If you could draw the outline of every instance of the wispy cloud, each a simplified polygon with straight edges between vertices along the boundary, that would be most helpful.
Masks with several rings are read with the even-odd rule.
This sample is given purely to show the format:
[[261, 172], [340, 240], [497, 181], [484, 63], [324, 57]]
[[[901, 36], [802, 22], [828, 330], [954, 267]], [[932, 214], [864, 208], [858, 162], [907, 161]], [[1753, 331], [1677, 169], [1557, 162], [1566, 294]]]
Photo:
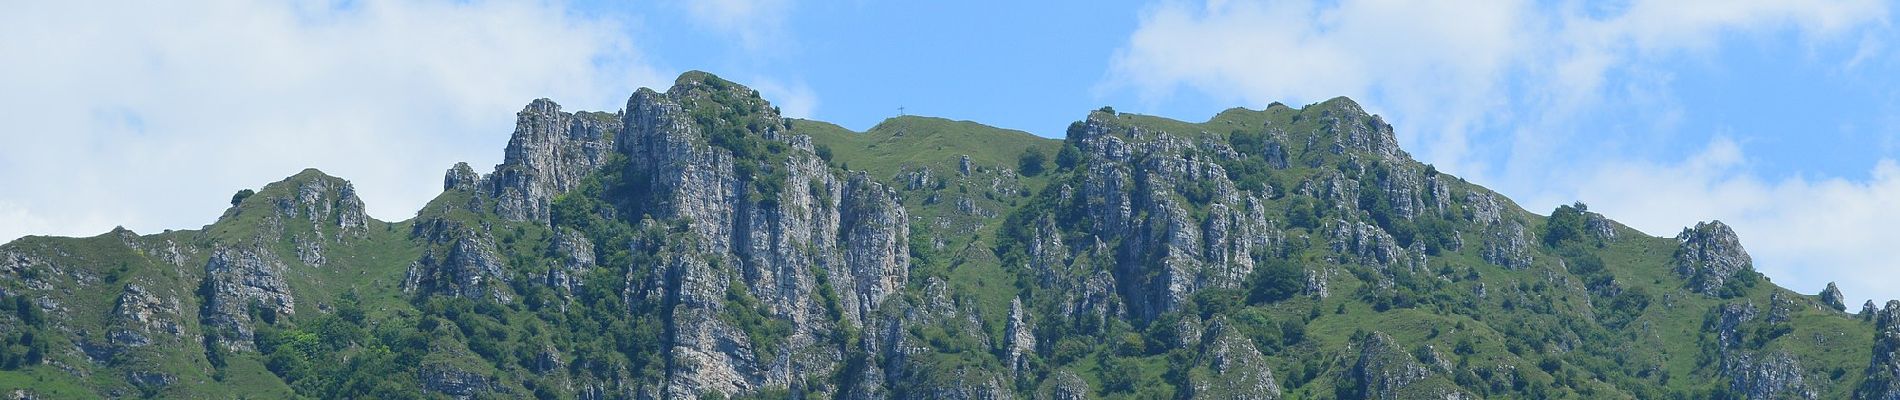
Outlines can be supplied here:
[[617, 110], [634, 87], [667, 83], [648, 66], [620, 22], [570, 13], [562, 3], [479, 1], [393, 2], [221, 2], [145, 3], [35, 2], [15, 4], [0, 19], [0, 99], [0, 109], [8, 110], [0, 124], [0, 183], [0, 241], [26, 234], [91, 235], [121, 224], [141, 231], [195, 227], [216, 217], [232, 191], [273, 181], [310, 166], [354, 181], [374, 217], [404, 220], [440, 190], [440, 172], [454, 162], [495, 163], [512, 127], [513, 113], [532, 98], [549, 97], [577, 109]]
[[763, 50], [769, 44], [783, 44], [774, 39], [781, 39], [786, 27], [787, 16], [793, 5], [793, 0], [689, 0], [683, 2], [688, 14], [694, 21], [707, 28], [737, 38], [747, 49], [755, 51]]
[[1720, 136], [1696, 155], [1675, 163], [1630, 162], [1607, 165], [1587, 172], [1575, 185], [1577, 198], [1592, 199], [1591, 206], [1647, 232], [1667, 234], [1700, 220], [1719, 218], [1735, 227], [1760, 270], [1796, 291], [1817, 292], [1828, 281], [1838, 281], [1850, 298], [1892, 297], [1900, 293], [1900, 255], [1894, 251], [1893, 228], [1900, 225], [1900, 211], [1893, 206], [1900, 203], [1900, 163], [1884, 158], [1871, 169], [1870, 178], [1860, 181], [1837, 178], [1768, 180], [1749, 174], [1743, 146]]
[[[1166, 1], [1143, 12], [1137, 29], [1112, 60], [1105, 88], [1132, 90], [1157, 103], [1183, 90], [1257, 107], [1273, 100], [1298, 104], [1340, 95], [1355, 96], [1402, 128], [1401, 141], [1423, 160], [1498, 188], [1536, 207], [1581, 199], [1608, 214], [1654, 234], [1668, 235], [1697, 220], [1722, 218], [1736, 226], [1769, 275], [1803, 290], [1818, 288], [1823, 275], [1794, 272], [1823, 269], [1839, 279], [1871, 272], [1891, 282], [1900, 278], [1888, 246], [1862, 240], [1889, 236], [1878, 222], [1900, 221], [1900, 209], [1862, 206], [1887, 200], [1896, 175], [1892, 161], [1882, 161], [1868, 180], [1762, 179], [1745, 168], [1742, 145], [1724, 139], [1712, 143], [1705, 151], [1682, 160], [1654, 162], [1633, 149], [1657, 140], [1630, 133], [1683, 131], [1680, 100], [1668, 89], [1675, 79], [1668, 61], [1705, 58], [1727, 41], [1786, 36], [1803, 43], [1847, 43], [1858, 50], [1839, 61], [1848, 70], [1881, 57], [1891, 4], [1874, 0], [1808, 1], [1776, 0], [1641, 0], [1612, 4], [1581, 2], [1539, 3], [1505, 0], [1448, 3], [1399, 0], [1293, 1]], [[1858, 295], [1900, 297], [1900, 285], [1842, 282]], [[1584, 131], [1574, 127], [1613, 115], [1623, 133]]]

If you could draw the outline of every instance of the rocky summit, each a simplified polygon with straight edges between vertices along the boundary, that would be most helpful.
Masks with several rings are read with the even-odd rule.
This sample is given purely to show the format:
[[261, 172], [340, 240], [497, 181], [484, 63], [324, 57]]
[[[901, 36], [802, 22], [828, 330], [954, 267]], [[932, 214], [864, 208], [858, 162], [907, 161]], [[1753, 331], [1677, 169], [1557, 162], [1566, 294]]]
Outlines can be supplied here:
[[10, 398], [62, 398], [1016, 399], [1170, 398], [1253, 399], [1691, 398], [1900, 399], [1900, 302], [1867, 303], [1854, 315], [1834, 284], [1815, 296], [1788, 291], [1760, 275], [1736, 234], [1720, 221], [1702, 222], [1672, 238], [1647, 236], [1577, 202], [1543, 213], [1524, 210], [1504, 196], [1411, 159], [1397, 143], [1399, 130], [1345, 97], [1300, 107], [1235, 108], [1195, 123], [1101, 109], [1081, 114], [1059, 140], [967, 122], [915, 116], [893, 117], [861, 133], [820, 121], [787, 118], [751, 88], [702, 72], [688, 72], [664, 91], [640, 88], [617, 112], [569, 111], [549, 99], [532, 100], [519, 112], [501, 164], [484, 173], [463, 162], [447, 168], [440, 195], [405, 222], [372, 220], [349, 182], [311, 169], [232, 197], [231, 207], [202, 229], [139, 234], [121, 228], [90, 238], [28, 237], [0, 246], [0, 391]]

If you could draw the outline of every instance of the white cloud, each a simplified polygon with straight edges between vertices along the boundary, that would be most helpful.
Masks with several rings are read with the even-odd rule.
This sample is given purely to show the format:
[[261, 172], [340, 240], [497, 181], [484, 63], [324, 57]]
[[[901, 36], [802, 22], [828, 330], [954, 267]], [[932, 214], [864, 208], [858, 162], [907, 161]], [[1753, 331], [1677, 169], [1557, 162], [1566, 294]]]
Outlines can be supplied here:
[[[1509, 0], [1460, 2], [1344, 1], [1330, 6], [1306, 2], [1209, 1], [1202, 5], [1168, 1], [1146, 12], [1127, 46], [1115, 53], [1108, 85], [1137, 89], [1150, 99], [1164, 98], [1182, 86], [1225, 100], [1240, 100], [1257, 108], [1276, 100], [1298, 105], [1343, 95], [1364, 99], [1376, 95], [1385, 101], [1367, 106], [1401, 111], [1387, 115], [1403, 126], [1431, 126], [1442, 142], [1426, 144], [1428, 153], [1452, 153], [1442, 161], [1454, 163], [1468, 146], [1465, 132], [1495, 118], [1481, 111], [1500, 109], [1500, 92], [1509, 82], [1498, 79], [1514, 67], [1515, 58], [1536, 44], [1518, 33], [1529, 29], [1524, 4]], [[1460, 113], [1427, 112], [1447, 108], [1468, 111]], [[1409, 149], [1424, 143], [1407, 136]]]
[[774, 79], [757, 77], [745, 83], [750, 87], [759, 91], [763, 97], [779, 108], [783, 116], [795, 118], [811, 118], [819, 105], [819, 100], [815, 92], [802, 81], [790, 84], [786, 84]]
[[[1256, 108], [1274, 100], [1297, 105], [1340, 95], [1354, 96], [1401, 128], [1400, 141], [1422, 160], [1509, 193], [1535, 210], [1580, 198], [1609, 215], [1653, 234], [1671, 235], [1693, 222], [1720, 218], [1736, 227], [1763, 270], [1791, 288], [1812, 293], [1833, 276], [1854, 296], [1900, 297], [1900, 255], [1891, 250], [1891, 226], [1899, 226], [1900, 169], [1892, 160], [1879, 163], [1869, 179], [1763, 179], [1747, 169], [1741, 145], [1723, 138], [1686, 160], [1658, 163], [1616, 154], [1667, 140], [1629, 133], [1681, 131], [1682, 109], [1669, 87], [1675, 78], [1665, 62], [1704, 58], [1726, 41], [1770, 38], [1788, 34], [1805, 44], [1846, 42], [1859, 50], [1841, 62], [1844, 70], [1878, 63], [1891, 4], [1876, 0], [1637, 0], [1597, 10], [1601, 3], [1536, 3], [1513, 0], [1442, 2], [1396, 0], [1285, 1], [1209, 0], [1204, 2], [1166, 1], [1143, 12], [1135, 32], [1113, 58], [1104, 88], [1132, 90], [1157, 103], [1184, 89], [1225, 101], [1243, 101]], [[1610, 125], [1629, 132], [1583, 132], [1573, 127], [1588, 118], [1617, 118]]]
[[792, 0], [688, 0], [684, 4], [689, 16], [703, 26], [719, 32], [737, 37], [746, 48], [756, 51], [761, 50], [769, 43], [778, 44], [774, 39], [784, 32], [786, 17], [792, 6]]
[[1805, 293], [1816, 293], [1830, 281], [1837, 281], [1849, 298], [1891, 298], [1900, 293], [1900, 281], [1891, 278], [1900, 274], [1900, 251], [1894, 248], [1895, 229], [1900, 226], [1900, 165], [1893, 160], [1880, 160], [1865, 182], [1836, 178], [1813, 180], [1797, 177], [1773, 181], [1754, 176], [1745, 169], [1746, 160], [1742, 147], [1730, 140], [1718, 139], [1697, 155], [1677, 163], [1624, 162], [1589, 171], [1577, 179], [1576, 194], [1596, 210], [1652, 234], [1670, 235], [1701, 220], [1720, 219], [1734, 227], [1756, 262], [1756, 267], [1785, 287]]
[[457, 160], [479, 165], [497, 163], [518, 110], [533, 98], [550, 97], [573, 109], [617, 110], [634, 87], [667, 83], [643, 61], [619, 21], [578, 15], [559, 2], [415, 1], [411, 2], [218, 2], [150, 3], [30, 2], [11, 5], [0, 19], [0, 109], [8, 110], [0, 125], [0, 241], [26, 234], [92, 235], [121, 224], [144, 233], [167, 228], [192, 228], [215, 219], [234, 190], [257, 187], [313, 166], [354, 182], [373, 216], [387, 220], [406, 219], [440, 190], [440, 173]]

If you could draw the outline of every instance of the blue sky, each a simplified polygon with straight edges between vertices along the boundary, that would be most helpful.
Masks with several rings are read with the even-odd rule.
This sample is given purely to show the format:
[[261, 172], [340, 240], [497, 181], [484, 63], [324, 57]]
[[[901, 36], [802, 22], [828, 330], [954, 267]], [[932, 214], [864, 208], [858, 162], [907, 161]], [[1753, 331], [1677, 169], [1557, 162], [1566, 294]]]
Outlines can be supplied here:
[[1691, 0], [1586, 2], [1357, 0], [1287, 1], [904, 2], [771, 0], [516, 2], [423, 0], [412, 2], [209, 2], [181, 5], [26, 3], [0, 18], [0, 162], [0, 240], [28, 234], [93, 235], [120, 224], [141, 232], [194, 228], [215, 219], [229, 195], [313, 167], [354, 181], [375, 218], [404, 220], [439, 191], [440, 172], [458, 160], [486, 166], [498, 162], [516, 111], [534, 97], [549, 97], [572, 109], [616, 110], [636, 86], [664, 87], [682, 70], [704, 69], [757, 88], [791, 114], [864, 129], [904, 108], [910, 113], [969, 120], [1051, 136], [1098, 106], [1198, 122], [1228, 106], [1260, 108], [1274, 100], [1297, 106], [1343, 95], [1388, 118], [1414, 157], [1507, 194], [1535, 212], [1576, 200], [1652, 235], [1667, 236], [1698, 221], [1720, 219], [1735, 226], [1762, 271], [1779, 283], [1809, 293], [1836, 279], [1853, 299], [1900, 297], [1900, 232], [1900, 73], [1900, 36], [1892, 25], [1897, 4], [1886, 1]]

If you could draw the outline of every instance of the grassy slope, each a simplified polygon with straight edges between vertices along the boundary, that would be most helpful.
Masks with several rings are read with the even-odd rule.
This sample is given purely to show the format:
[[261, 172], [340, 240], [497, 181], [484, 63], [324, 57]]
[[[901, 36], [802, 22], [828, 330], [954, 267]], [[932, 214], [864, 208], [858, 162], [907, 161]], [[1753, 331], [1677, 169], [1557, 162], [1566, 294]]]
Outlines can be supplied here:
[[[1267, 354], [1290, 398], [1330, 397], [1332, 374], [1320, 373], [1309, 382], [1289, 383], [1305, 369], [1338, 370], [1350, 336], [1357, 331], [1385, 331], [1407, 348], [1428, 344], [1446, 354], [1461, 341], [1471, 341], [1474, 352], [1464, 358], [1473, 365], [1511, 365], [1529, 380], [1548, 384], [1557, 379], [1537, 366], [1547, 356], [1566, 360], [1558, 374], [1582, 375], [1579, 388], [1602, 388], [1591, 393], [1561, 391], [1557, 397], [1615, 398], [1632, 395], [1613, 389], [1609, 378], [1576, 371], [1571, 365], [1603, 362], [1599, 356], [1565, 358], [1562, 351], [1511, 350], [1508, 324], [1558, 324], [1563, 317], [1592, 315], [1593, 299], [1555, 261], [1558, 257], [1539, 246], [1534, 267], [1508, 271], [1478, 258], [1479, 236], [1466, 232], [1464, 250], [1432, 258], [1431, 267], [1477, 270], [1477, 280], [1453, 279], [1434, 291], [1462, 300], [1481, 283], [1493, 294], [1468, 313], [1422, 307], [1376, 311], [1354, 293], [1366, 284], [1344, 272], [1333, 281], [1333, 296], [1323, 300], [1301, 298], [1253, 308], [1276, 320], [1301, 319], [1319, 311], [1307, 325], [1307, 341]], [[969, 122], [922, 117], [899, 117], [860, 133], [819, 121], [796, 120], [795, 129], [831, 149], [833, 165], [865, 173], [899, 190], [920, 231], [944, 231], [935, 225], [981, 224], [970, 234], [937, 234], [944, 244], [931, 264], [915, 266], [918, 271], [937, 271], [952, 284], [961, 301], [973, 302], [994, 337], [999, 337], [1008, 303], [1020, 291], [1017, 267], [1001, 265], [991, 250], [1004, 215], [1028, 202], [1030, 197], [997, 195], [991, 184], [1006, 177], [1024, 149], [1037, 149], [1052, 158], [1062, 142]], [[1629, 328], [1613, 332], [1625, 348], [1593, 350], [1592, 354], [1627, 353], [1629, 364], [1654, 364], [1672, 378], [1665, 387], [1686, 390], [1709, 384], [1716, 378], [1706, 360], [1698, 359], [1704, 319], [1717, 304], [1747, 301], [1765, 309], [1774, 293], [1798, 301], [1793, 332], [1767, 344], [1766, 350], [1785, 349], [1801, 357], [1821, 398], [1845, 398], [1859, 382], [1871, 346], [1869, 325], [1843, 314], [1819, 308], [1817, 301], [1769, 284], [1753, 288], [1743, 298], [1724, 300], [1685, 292], [1683, 280], [1667, 267], [1676, 242], [1624, 228], [1599, 253], [1619, 283], [1647, 288], [1657, 299]], [[122, 286], [131, 281], [179, 298], [186, 331], [198, 332], [196, 287], [212, 245], [256, 238], [269, 204], [249, 201], [204, 230], [175, 231], [138, 237], [145, 251], [131, 249], [115, 233], [88, 238], [28, 237], [0, 247], [41, 256], [65, 272], [47, 279], [59, 290], [47, 294], [73, 312], [54, 317], [64, 328], [98, 339]], [[311, 315], [343, 293], [356, 290], [374, 321], [414, 314], [414, 306], [397, 287], [407, 266], [425, 249], [407, 237], [413, 222], [388, 223], [371, 220], [366, 237], [326, 247], [327, 264], [320, 268], [300, 264], [288, 237], [309, 232], [310, 226], [287, 226], [284, 238], [265, 238], [290, 269], [299, 315]], [[286, 397], [290, 390], [253, 356], [235, 356], [223, 381], [213, 380], [200, 347], [160, 349], [139, 362], [178, 375], [180, 382], [164, 396], [218, 397], [239, 391], [269, 397]], [[1122, 113], [1124, 122], [1189, 138], [1213, 136], [1271, 121], [1294, 132], [1316, 131], [1316, 118], [1300, 118], [1301, 110], [1278, 106], [1260, 111], [1233, 108], [1199, 124]], [[0, 373], [0, 388], [31, 387], [50, 397], [81, 397], [115, 389], [135, 393], [119, 374], [103, 367], [82, 378], [45, 365]], [[503, 225], [495, 231], [520, 237], [501, 244], [509, 254], [534, 254], [547, 240], [547, 231]], [[474, 225], [493, 220], [446, 204], [466, 204], [465, 194], [445, 193], [419, 214], [444, 215]], [[1538, 287], [1524, 296], [1550, 300], [1558, 314], [1544, 315], [1503, 308], [1499, 301], [1522, 287]], [[196, 250], [179, 267], [156, 259], [151, 244], [170, 240]], [[1323, 172], [1295, 160], [1318, 151], [1296, 140], [1288, 150], [1293, 167], [1278, 173], [1299, 179]], [[904, 175], [924, 167], [949, 183], [942, 188], [905, 189]], [[1037, 193], [1060, 176], [1053, 173], [1014, 181], [1027, 193]], [[1097, 382], [1098, 359], [1089, 357], [1065, 367]], [[981, 218], [965, 215], [956, 209], [959, 196], [1000, 217]], [[1526, 218], [1538, 232], [1545, 217], [1521, 209], [1499, 195], [1509, 211]], [[76, 351], [60, 350], [51, 358], [67, 365], [89, 365]], [[1167, 362], [1160, 355], [1136, 359], [1157, 377]], [[275, 183], [258, 192], [257, 199], [288, 195], [292, 187]], [[959, 157], [968, 155], [978, 168], [969, 178], [957, 175]], [[54, 349], [74, 349], [69, 336], [56, 336]], [[0, 281], [7, 293], [21, 293], [23, 282]], [[1294, 229], [1287, 236], [1324, 238], [1325, 234]], [[1270, 213], [1283, 211], [1283, 201], [1268, 203]], [[309, 170], [286, 181], [317, 178]], [[1459, 180], [1460, 189], [1488, 190]], [[116, 282], [102, 278], [122, 269]]]
[[[1040, 192], [1051, 180], [1051, 174], [1014, 178], [1019, 156], [1026, 150], [1040, 151], [1052, 161], [1062, 142], [1023, 132], [992, 127], [973, 122], [929, 117], [908, 116], [889, 119], [864, 132], [855, 132], [826, 122], [802, 120], [794, 121], [796, 133], [811, 135], [815, 143], [830, 148], [834, 166], [864, 172], [874, 179], [898, 190], [913, 221], [913, 232], [924, 231], [945, 241], [933, 264], [912, 269], [942, 269], [956, 293], [975, 304], [994, 337], [1001, 337], [1009, 303], [1016, 293], [1017, 276], [999, 264], [991, 249], [1004, 215], [1029, 200], [1025, 195], [1006, 195], [990, 189], [995, 181], [1018, 183], [1024, 194]], [[906, 189], [904, 174], [927, 167], [935, 178], [947, 181], [944, 188]], [[994, 218], [977, 218], [959, 213], [956, 198], [967, 198], [977, 207], [997, 213]], [[952, 234], [935, 222], [945, 226], [981, 225], [970, 234]], [[975, 171], [966, 178], [958, 173], [961, 156], [969, 156]], [[928, 201], [933, 194], [940, 196], [937, 202]]]

